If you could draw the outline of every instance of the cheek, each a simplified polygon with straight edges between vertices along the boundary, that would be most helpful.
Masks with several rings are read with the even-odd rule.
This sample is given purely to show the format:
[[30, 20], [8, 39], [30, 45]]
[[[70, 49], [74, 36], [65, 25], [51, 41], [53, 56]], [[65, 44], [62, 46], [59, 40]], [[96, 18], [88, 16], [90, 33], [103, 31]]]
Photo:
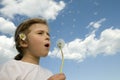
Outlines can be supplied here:
[[28, 44], [30, 44], [32, 46], [37, 46], [41, 44], [42, 43], [43, 43], [41, 38], [36, 36], [31, 36], [29, 39]]

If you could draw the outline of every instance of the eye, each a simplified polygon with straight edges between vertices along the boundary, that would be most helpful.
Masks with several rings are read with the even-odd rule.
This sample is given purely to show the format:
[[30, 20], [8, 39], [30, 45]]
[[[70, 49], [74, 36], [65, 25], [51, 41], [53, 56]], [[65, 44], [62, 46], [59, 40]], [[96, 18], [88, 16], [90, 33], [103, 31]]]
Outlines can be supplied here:
[[39, 33], [37, 34], [44, 34], [41, 32]]
[[45, 33], [43, 32], [38, 32], [38, 34], [42, 35], [43, 34]]

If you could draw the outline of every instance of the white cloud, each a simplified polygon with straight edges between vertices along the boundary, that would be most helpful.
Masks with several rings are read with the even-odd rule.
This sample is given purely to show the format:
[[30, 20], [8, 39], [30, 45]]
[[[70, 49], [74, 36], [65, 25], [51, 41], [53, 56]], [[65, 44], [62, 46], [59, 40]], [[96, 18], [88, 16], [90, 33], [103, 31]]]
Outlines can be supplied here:
[[[96, 56], [99, 54], [108, 55], [112, 55], [120, 52], [120, 29], [114, 29], [111, 28], [107, 29], [103, 31], [102, 32], [100, 36], [100, 38], [96, 38], [96, 37], [95, 33], [93, 33], [86, 37], [84, 40], [80, 39], [76, 39], [68, 43], [66, 43], [64, 48], [63, 49], [64, 54], [65, 58], [66, 59], [70, 59], [79, 61], [83, 61], [86, 57], [93, 56], [95, 57]], [[59, 52], [58, 54], [58, 49], [56, 48], [54, 48], [54, 50], [50, 52], [50, 56], [56, 57], [56, 56], [60, 58], [61, 56]]]
[[16, 55], [17, 51], [15, 49], [14, 44], [13, 37], [9, 38], [5, 36], [0, 36], [0, 64], [3, 63], [8, 60], [12, 58]]
[[106, 21], [106, 18], [103, 18], [98, 21], [88, 23], [90, 24], [86, 27], [92, 27], [96, 29], [97, 29], [101, 26], [102, 22]]
[[[99, 47], [97, 49], [105, 53], [106, 54], [111, 54], [109, 55], [113, 54], [117, 54], [115, 53], [120, 52], [120, 44], [119, 46], [120, 42], [120, 29], [115, 29], [109, 28], [111, 29], [107, 29], [102, 32], [100, 38]], [[100, 50], [101, 48], [102, 50]], [[104, 49], [102, 49], [102, 48], [103, 48]]]
[[6, 20], [2, 17], [0, 17], [0, 31], [2, 34], [6, 34], [13, 35], [14, 32], [16, 28], [14, 24], [12, 24], [14, 23], [8, 20]]
[[64, 9], [65, 5], [66, 4], [62, 1], [56, 2], [53, 0], [2, 0], [1, 4], [5, 6], [4, 7], [0, 9], [0, 13], [4, 15], [5, 16], [13, 18], [15, 14], [24, 15], [28, 16], [29, 17], [38, 17], [38, 16], [48, 19], [56, 19], [56, 17], [61, 10]]

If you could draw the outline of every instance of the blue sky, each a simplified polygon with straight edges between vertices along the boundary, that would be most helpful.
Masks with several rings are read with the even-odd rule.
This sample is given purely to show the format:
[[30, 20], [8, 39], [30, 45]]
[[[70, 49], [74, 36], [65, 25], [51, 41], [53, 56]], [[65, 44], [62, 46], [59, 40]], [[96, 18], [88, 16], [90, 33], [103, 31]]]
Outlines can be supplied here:
[[[101, 0], [51, 0], [44, 0], [43, 2], [40, 0], [36, 0], [32, 1], [28, 0], [1, 0], [0, 7], [0, 59], [0, 63], [3, 63], [14, 56], [16, 52], [15, 53], [15, 49], [13, 49], [12, 44], [14, 44], [13, 37], [14, 30], [15, 30], [17, 25], [25, 19], [33, 17], [42, 17], [48, 20], [49, 25], [50, 29], [51, 39], [52, 44], [50, 49], [49, 56], [41, 59], [40, 64], [45, 67], [52, 71], [54, 73], [59, 73], [59, 69], [61, 62], [61, 56], [59, 52], [59, 50], [56, 45], [56, 41], [61, 38], [65, 40], [65, 45], [63, 49], [65, 60], [63, 72], [66, 74], [67, 80], [120, 80], [120, 68], [119, 70], [120, 64], [120, 31], [120, 15], [119, 17], [120, 12], [119, 5], [120, 1], [118, 0], [111, 0], [107, 1]], [[33, 7], [29, 6], [31, 5], [35, 7]], [[11, 3], [8, 1], [12, 1]]]

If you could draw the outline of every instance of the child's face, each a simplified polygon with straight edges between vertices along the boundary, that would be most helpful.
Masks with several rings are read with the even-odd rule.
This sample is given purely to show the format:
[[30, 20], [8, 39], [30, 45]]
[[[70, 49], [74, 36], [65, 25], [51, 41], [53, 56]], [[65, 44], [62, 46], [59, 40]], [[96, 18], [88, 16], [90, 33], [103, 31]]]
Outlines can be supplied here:
[[27, 45], [29, 46], [27, 48], [28, 52], [29, 53], [36, 57], [42, 57], [47, 56], [47, 55], [49, 51], [50, 45], [50, 41], [49, 30], [47, 25], [38, 23], [39, 24], [34, 24], [29, 28], [30, 32], [31, 33], [28, 33], [27, 37], [28, 41]]

